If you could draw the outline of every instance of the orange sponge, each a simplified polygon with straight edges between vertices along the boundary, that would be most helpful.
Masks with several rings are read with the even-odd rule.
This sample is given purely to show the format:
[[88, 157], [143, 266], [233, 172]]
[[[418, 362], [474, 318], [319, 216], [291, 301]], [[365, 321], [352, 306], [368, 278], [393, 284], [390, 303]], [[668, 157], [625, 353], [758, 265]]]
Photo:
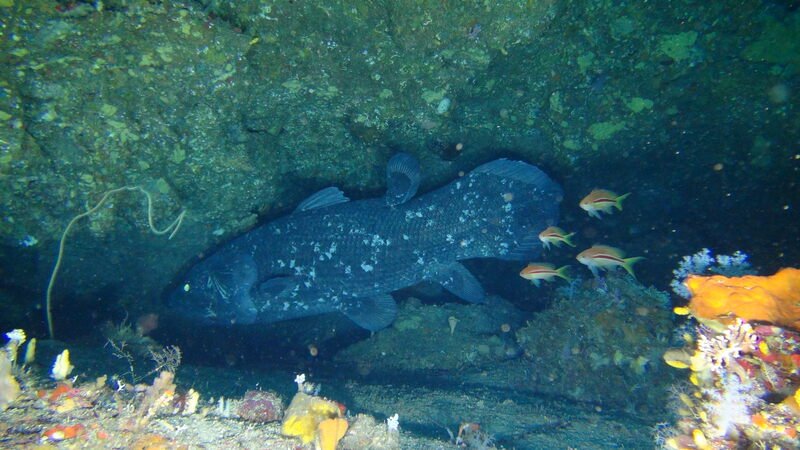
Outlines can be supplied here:
[[335, 450], [339, 441], [343, 438], [348, 428], [348, 422], [343, 418], [337, 418], [324, 419], [318, 426], [318, 448], [322, 450]]
[[785, 268], [770, 276], [747, 276], [739, 277], [709, 276], [689, 276], [685, 282], [692, 295], [689, 307], [692, 314], [699, 319], [707, 319], [729, 324], [735, 316], [746, 321], [759, 321], [768, 322], [786, 328], [800, 329], [800, 269]]

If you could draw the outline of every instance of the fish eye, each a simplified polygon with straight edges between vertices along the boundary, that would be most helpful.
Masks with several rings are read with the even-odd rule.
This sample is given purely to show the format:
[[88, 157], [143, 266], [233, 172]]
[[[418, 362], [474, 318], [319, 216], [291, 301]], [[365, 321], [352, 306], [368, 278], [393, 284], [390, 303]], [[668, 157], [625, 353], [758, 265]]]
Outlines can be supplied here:
[[191, 288], [190, 284], [188, 283], [187, 283], [183, 285], [183, 291], [185, 292], [189, 292]]

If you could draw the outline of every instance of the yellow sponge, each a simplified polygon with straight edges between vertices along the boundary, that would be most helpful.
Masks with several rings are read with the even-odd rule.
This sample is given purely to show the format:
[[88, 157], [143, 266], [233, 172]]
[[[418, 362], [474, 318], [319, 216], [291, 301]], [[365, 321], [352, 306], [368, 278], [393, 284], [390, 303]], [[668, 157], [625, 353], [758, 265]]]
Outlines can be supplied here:
[[337, 418], [341, 416], [341, 411], [339, 407], [335, 402], [306, 394], [302, 392], [298, 392], [292, 400], [286, 411], [282, 425], [282, 434], [289, 436], [299, 437], [305, 444], [312, 442], [317, 436], [318, 428], [320, 423], [327, 419]]

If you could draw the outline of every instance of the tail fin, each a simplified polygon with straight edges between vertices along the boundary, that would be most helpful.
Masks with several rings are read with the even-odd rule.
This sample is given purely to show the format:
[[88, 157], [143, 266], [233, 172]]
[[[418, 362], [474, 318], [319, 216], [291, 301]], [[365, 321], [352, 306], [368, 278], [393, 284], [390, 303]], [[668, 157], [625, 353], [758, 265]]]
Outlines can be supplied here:
[[617, 197], [615, 204], [615, 207], [620, 211], [622, 211], [622, 203], [627, 197], [631, 195], [631, 193], [629, 192]]
[[632, 258], [627, 258], [623, 259], [623, 263], [622, 266], [632, 277], [636, 278], [635, 274], [632, 265], [646, 258], [642, 257], [630, 257]]
[[573, 281], [572, 280], [567, 274], [567, 272], [570, 267], [571, 266], [566, 265], [562, 267], [561, 267], [556, 270], [556, 275], [561, 278], [569, 282]]

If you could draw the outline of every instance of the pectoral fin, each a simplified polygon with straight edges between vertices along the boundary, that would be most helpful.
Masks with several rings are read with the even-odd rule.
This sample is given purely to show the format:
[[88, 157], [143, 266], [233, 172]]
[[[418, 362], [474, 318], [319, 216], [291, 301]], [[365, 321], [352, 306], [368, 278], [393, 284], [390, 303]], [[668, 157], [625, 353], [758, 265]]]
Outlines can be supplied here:
[[374, 332], [387, 327], [394, 321], [397, 313], [397, 305], [391, 295], [387, 294], [382, 294], [373, 297], [363, 298], [343, 306], [341, 310], [345, 315], [361, 327]]
[[341, 190], [335, 187], [327, 187], [313, 194], [300, 203], [294, 211], [296, 213], [329, 206], [342, 203], [348, 202], [349, 198], [345, 196]]
[[482, 303], [485, 297], [485, 293], [482, 287], [476, 278], [460, 263], [455, 262], [437, 267], [434, 272], [425, 278], [439, 283], [446, 289], [455, 295], [462, 299], [472, 303]]

